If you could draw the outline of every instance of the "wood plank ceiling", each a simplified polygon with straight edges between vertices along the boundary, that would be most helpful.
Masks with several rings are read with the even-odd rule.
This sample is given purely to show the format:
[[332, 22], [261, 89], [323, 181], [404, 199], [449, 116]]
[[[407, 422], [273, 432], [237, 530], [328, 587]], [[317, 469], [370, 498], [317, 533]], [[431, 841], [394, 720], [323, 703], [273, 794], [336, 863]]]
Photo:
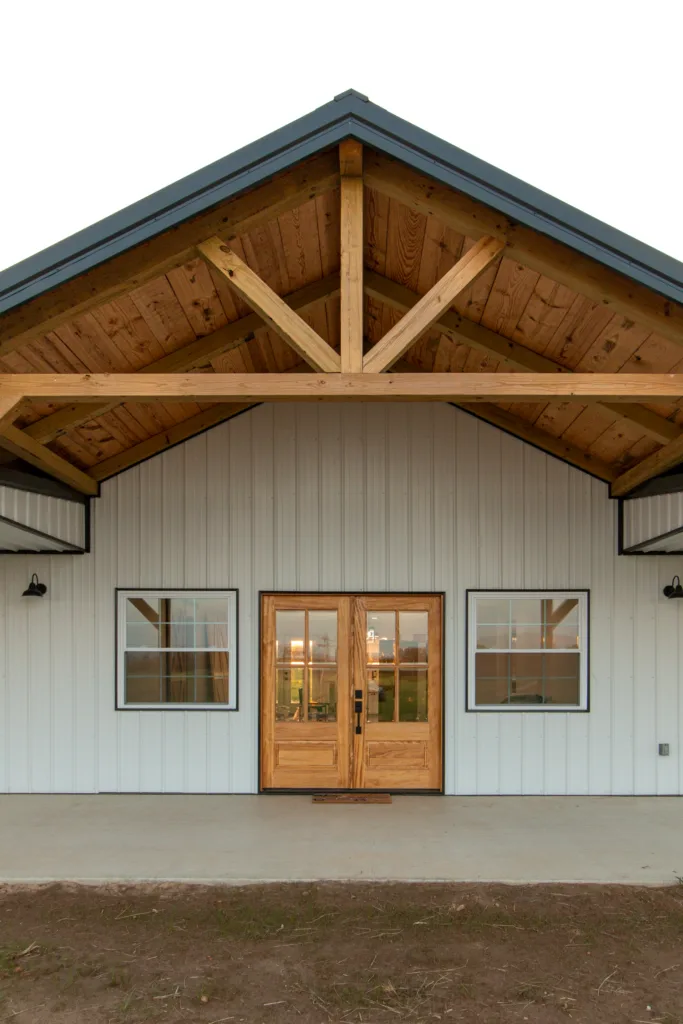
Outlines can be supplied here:
[[[167, 359], [158, 369], [228, 372], [284, 372], [302, 368], [300, 356], [273, 331], [265, 328], [219, 273], [196, 257], [22, 344], [0, 358], [1, 373], [137, 372]], [[681, 345], [506, 256], [489, 267], [450, 307], [466, 322], [486, 328], [467, 344], [437, 325], [406, 352], [396, 370], [487, 372], [534, 369], [533, 353], [569, 372], [683, 372], [683, 349]], [[70, 406], [35, 401], [24, 406], [16, 424], [71, 463], [100, 480], [243, 409], [186, 402], [140, 402], [111, 405]], [[279, 295], [287, 296], [314, 330], [338, 351], [341, 326], [337, 279], [340, 263], [340, 193], [338, 185], [230, 241], [230, 248]], [[431, 288], [476, 241], [366, 185], [364, 189], [364, 265], [367, 278], [363, 326], [365, 354], [402, 316], [396, 296], [412, 303]], [[476, 408], [475, 412], [610, 480], [683, 433], [682, 402], [631, 407], [642, 414], [625, 419], [626, 406], [555, 401]], [[244, 317], [250, 317], [247, 341], [243, 332], [212, 336]], [[311, 297], [297, 292], [325, 281], [302, 310], [301, 303]], [[391, 294], [391, 281], [403, 289]], [[495, 351], [484, 351], [489, 340]]]

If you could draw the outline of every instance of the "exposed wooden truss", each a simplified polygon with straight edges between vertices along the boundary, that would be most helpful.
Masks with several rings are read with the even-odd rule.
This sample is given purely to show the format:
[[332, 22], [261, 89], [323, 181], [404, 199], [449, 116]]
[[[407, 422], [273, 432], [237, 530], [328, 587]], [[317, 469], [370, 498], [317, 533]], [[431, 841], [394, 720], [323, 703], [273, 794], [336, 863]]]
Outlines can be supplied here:
[[495, 239], [484, 237], [471, 248], [402, 318], [371, 350], [363, 361], [363, 370], [369, 373], [378, 373], [389, 369], [439, 318], [442, 312], [452, 304], [456, 297], [474, 282], [502, 252], [504, 246]]
[[219, 238], [214, 237], [198, 246], [198, 252], [222, 274], [229, 286], [241, 296], [267, 324], [287, 342], [312, 368], [321, 372], [335, 372], [341, 369], [340, 356], [320, 336]]
[[420, 400], [482, 402], [535, 402], [559, 399], [586, 403], [603, 401], [607, 398], [615, 402], [671, 400], [683, 394], [683, 374], [629, 374], [577, 373], [573, 374], [503, 373], [374, 373], [342, 374], [337, 372], [318, 374], [240, 373], [183, 374], [0, 374], [0, 399], [13, 396], [52, 401], [90, 402], [95, 398], [124, 401], [137, 400], [221, 402], [226, 400], [253, 401], [348, 399], [353, 400]]
[[341, 343], [340, 347], [342, 372], [361, 372], [363, 368], [363, 304], [364, 300], [363, 283], [363, 213], [364, 191], [362, 175], [362, 145], [354, 140], [347, 140], [340, 145], [341, 196], [340, 211], [340, 231]]
[[489, 235], [505, 243], [506, 255], [638, 322], [667, 338], [683, 345], [683, 306], [676, 303], [564, 245], [521, 224], [461, 193], [448, 188], [379, 153], [366, 152], [364, 175], [366, 183], [380, 192], [442, 222], [462, 234], [475, 238]]
[[232, 200], [111, 259], [88, 272], [5, 314], [0, 320], [0, 357], [61, 324], [103, 303], [126, 293], [192, 259], [198, 244], [215, 234], [228, 241], [267, 223], [284, 211], [290, 210], [318, 194], [322, 194], [338, 184], [339, 174], [336, 154], [327, 152], [300, 164], [264, 185]]
[[[539, 353], [501, 335], [450, 310], [445, 310], [433, 325], [456, 343], [462, 343], [490, 355], [495, 355], [508, 366], [535, 373], [572, 373], [573, 371]], [[653, 437], [662, 442], [667, 442], [683, 436], [683, 430], [675, 423], [642, 406], [629, 404], [604, 402], [600, 404], [606, 409], [635, 423]], [[374, 272], [367, 271], [365, 275], [365, 290], [368, 295], [402, 312], [419, 302], [420, 296], [409, 289]]]
[[[138, 373], [171, 373], [188, 371], [207, 365], [214, 358], [251, 341], [259, 331], [266, 328], [259, 314], [251, 313], [207, 336], [185, 346], [172, 353], [141, 368]], [[34, 439], [46, 443], [87, 420], [105, 413], [120, 404], [115, 400], [99, 403], [70, 405], [26, 427], [25, 432]], [[339, 279], [336, 273], [284, 297], [284, 302], [293, 309], [302, 311], [337, 293], [339, 289]]]
[[[683, 429], [673, 418], [683, 391], [683, 375], [676, 373], [578, 373], [555, 359], [469, 318], [451, 309], [454, 300], [504, 254], [538, 272], [678, 343], [683, 342], [683, 308], [609, 269], [396, 162], [347, 139], [334, 151], [315, 157], [270, 182], [113, 259], [0, 318], [0, 357], [110, 300], [187, 264], [200, 255], [230, 288], [255, 311], [146, 364], [134, 374], [0, 373], [0, 446], [85, 493], [95, 493], [98, 481], [265, 400], [446, 400], [611, 483], [613, 495], [622, 494], [683, 459]], [[235, 252], [230, 240], [265, 227], [296, 207], [340, 185], [339, 271], [282, 297]], [[457, 261], [463, 238], [439, 279], [423, 294], [363, 267], [364, 185], [468, 238], [465, 255]], [[86, 473], [45, 445], [60, 439], [59, 452], [78, 451], [78, 440], [69, 440], [69, 431], [94, 419], [83, 435], [107, 432], [97, 419], [125, 402], [221, 402], [98, 463]], [[621, 418], [621, 463], [629, 436], [646, 457], [625, 473], [565, 439], [533, 425], [493, 403], [556, 403], [578, 402]], [[272, 373], [192, 374], [270, 327], [316, 372]], [[496, 357], [501, 362], [496, 373], [414, 373], [401, 356], [433, 326], [449, 341]], [[364, 294], [405, 315], [363, 357]], [[339, 352], [300, 316], [299, 312], [340, 293]], [[69, 404], [19, 430], [13, 423], [23, 400]], [[662, 415], [637, 403], [669, 402]], [[495, 283], [508, 272], [509, 260], [502, 260]], [[665, 446], [652, 454], [651, 438]]]

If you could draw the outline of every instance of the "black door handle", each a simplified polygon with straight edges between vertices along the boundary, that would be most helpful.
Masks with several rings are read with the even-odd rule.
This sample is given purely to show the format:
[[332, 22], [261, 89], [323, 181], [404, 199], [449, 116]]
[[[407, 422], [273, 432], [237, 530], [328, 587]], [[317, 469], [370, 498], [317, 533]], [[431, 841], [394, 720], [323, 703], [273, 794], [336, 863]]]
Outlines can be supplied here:
[[362, 690], [355, 690], [354, 712], [357, 716], [357, 720], [355, 730], [355, 734], [361, 734], [362, 732], [361, 718], [363, 709], [362, 698]]

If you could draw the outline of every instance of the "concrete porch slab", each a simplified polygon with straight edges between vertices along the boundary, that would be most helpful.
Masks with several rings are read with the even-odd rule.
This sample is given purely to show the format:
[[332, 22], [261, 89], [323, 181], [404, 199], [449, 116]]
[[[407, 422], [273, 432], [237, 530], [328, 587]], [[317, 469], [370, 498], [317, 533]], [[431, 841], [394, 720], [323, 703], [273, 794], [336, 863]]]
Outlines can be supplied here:
[[313, 804], [310, 796], [98, 795], [0, 795], [0, 882], [76, 881], [93, 883], [116, 881], [172, 881], [234, 884], [265, 881], [342, 880], [561, 882], [652, 884], [672, 883], [683, 870], [683, 802], [677, 797], [395, 797], [391, 805], [354, 806]]

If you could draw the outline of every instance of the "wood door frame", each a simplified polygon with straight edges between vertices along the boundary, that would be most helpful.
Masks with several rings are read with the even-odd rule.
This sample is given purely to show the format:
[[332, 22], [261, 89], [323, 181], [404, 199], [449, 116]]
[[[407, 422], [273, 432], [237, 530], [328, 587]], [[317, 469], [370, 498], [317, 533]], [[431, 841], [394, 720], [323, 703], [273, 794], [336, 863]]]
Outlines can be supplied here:
[[[446, 633], [445, 627], [446, 615], [446, 592], [441, 590], [429, 591], [384, 591], [380, 590], [358, 591], [327, 590], [323, 591], [299, 590], [281, 590], [262, 589], [258, 591], [259, 615], [257, 672], [258, 676], [258, 690], [257, 757], [258, 763], [257, 794], [305, 795], [318, 793], [322, 791], [319, 787], [290, 789], [280, 788], [264, 788], [262, 784], [262, 725], [263, 705], [262, 701], [263, 689], [262, 682], [263, 660], [263, 623], [264, 597], [328, 597], [346, 598], [369, 597], [437, 597], [441, 599], [441, 742], [440, 758], [441, 762], [441, 775], [439, 788], [426, 790], [414, 789], [392, 789], [391, 792], [397, 795], [416, 795], [443, 796], [445, 792], [445, 729]], [[334, 790], [340, 793], [371, 793], [377, 790], [364, 790], [349, 788]]]

